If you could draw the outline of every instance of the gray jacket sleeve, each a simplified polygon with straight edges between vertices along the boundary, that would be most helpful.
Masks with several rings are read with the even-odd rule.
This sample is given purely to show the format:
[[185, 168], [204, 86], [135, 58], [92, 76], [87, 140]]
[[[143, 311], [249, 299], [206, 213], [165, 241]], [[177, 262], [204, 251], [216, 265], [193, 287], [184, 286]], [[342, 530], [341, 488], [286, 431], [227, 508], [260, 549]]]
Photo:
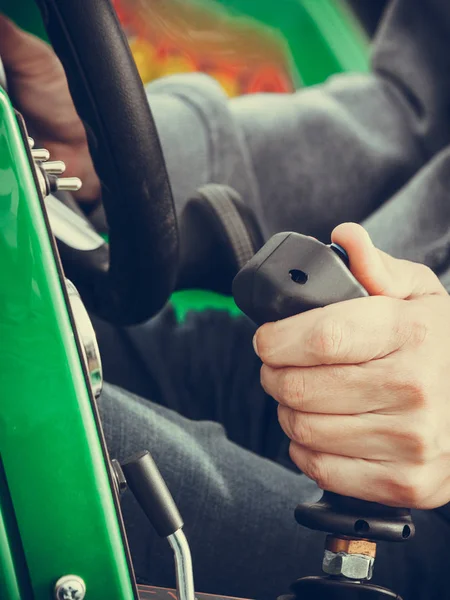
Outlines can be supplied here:
[[445, 0], [392, 0], [374, 44], [371, 75], [352, 74], [335, 76], [323, 85], [286, 95], [254, 95], [228, 100], [217, 84], [206, 76], [197, 74], [172, 77], [155, 82], [148, 87], [148, 94], [157, 122], [178, 208], [197, 186], [208, 181], [227, 183], [236, 187], [255, 210], [266, 235], [285, 229], [297, 230], [327, 240], [333, 226], [345, 220], [363, 221], [400, 190], [419, 170], [450, 144], [450, 4]]

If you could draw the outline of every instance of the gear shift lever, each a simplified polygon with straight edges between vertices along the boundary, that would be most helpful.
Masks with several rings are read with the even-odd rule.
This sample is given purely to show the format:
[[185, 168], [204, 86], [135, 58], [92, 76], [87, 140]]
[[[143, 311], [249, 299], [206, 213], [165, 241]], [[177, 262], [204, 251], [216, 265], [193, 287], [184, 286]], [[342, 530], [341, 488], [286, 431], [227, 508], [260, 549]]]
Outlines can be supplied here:
[[[335, 244], [327, 246], [313, 238], [294, 233], [279, 233], [272, 237], [266, 244], [244, 267], [234, 279], [233, 292], [237, 305], [257, 324], [283, 319], [305, 311], [337, 302], [368, 296], [367, 292], [354, 277], [348, 268], [348, 258], [344, 249]], [[405, 541], [414, 535], [414, 527], [409, 508], [393, 508], [324, 491], [322, 498], [316, 503], [298, 505], [295, 512], [297, 522], [309, 528], [332, 533], [327, 537], [322, 567], [328, 577], [307, 577], [299, 580], [291, 587], [295, 598], [305, 600], [320, 599], [333, 600], [355, 598], [359, 600], [369, 599], [400, 598], [396, 594], [386, 589], [367, 583], [372, 577], [377, 541]]]
[[195, 596], [192, 561], [189, 545], [182, 529], [183, 521], [176, 505], [155, 462], [148, 451], [142, 451], [132, 456], [123, 462], [121, 466], [128, 486], [160, 537], [166, 538], [171, 546], [174, 553], [176, 570], [178, 600], [196, 600]]

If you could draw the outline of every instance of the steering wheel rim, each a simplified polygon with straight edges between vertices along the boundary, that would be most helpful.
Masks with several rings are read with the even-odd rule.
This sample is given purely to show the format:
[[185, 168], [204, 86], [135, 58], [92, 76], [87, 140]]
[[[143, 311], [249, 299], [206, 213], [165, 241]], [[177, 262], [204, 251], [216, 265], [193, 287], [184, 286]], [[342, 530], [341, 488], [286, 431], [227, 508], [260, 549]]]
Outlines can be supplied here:
[[69, 86], [76, 109], [85, 126], [91, 155], [102, 186], [102, 199], [109, 227], [110, 253], [109, 261], [83, 294], [87, 306], [102, 318], [119, 325], [135, 324], [147, 320], [163, 307], [175, 287], [178, 257], [178, 234], [175, 210], [167, 171], [155, 123], [137, 70], [126, 39], [110, 1], [104, 0], [82, 3], [77, 0], [37, 0], [49, 38], [65, 70]]

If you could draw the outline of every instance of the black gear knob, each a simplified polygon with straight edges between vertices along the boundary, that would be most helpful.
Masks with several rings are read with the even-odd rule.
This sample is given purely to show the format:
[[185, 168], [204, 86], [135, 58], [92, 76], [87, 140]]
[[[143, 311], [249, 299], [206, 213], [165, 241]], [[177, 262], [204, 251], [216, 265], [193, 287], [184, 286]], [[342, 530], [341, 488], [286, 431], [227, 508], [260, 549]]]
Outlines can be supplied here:
[[[344, 249], [334, 243], [328, 246], [311, 237], [287, 232], [274, 235], [265, 245], [240, 271], [233, 282], [233, 294], [237, 304], [257, 325], [290, 317], [297, 314], [334, 303], [368, 296], [367, 292], [352, 274], [348, 267], [348, 257]], [[296, 521], [309, 528], [368, 540], [405, 541], [414, 535], [414, 526], [409, 509], [387, 507], [379, 504], [345, 497], [325, 491], [321, 500], [313, 504], [300, 504], [296, 510]]]
[[309, 310], [345, 300], [368, 296], [367, 292], [355, 278], [347, 267], [347, 255], [342, 248], [334, 244], [327, 246], [314, 238], [295, 233], [288, 232], [275, 234], [265, 245], [238, 273], [233, 282], [233, 294], [236, 302], [243, 312], [259, 325], [264, 323], [283, 319]]

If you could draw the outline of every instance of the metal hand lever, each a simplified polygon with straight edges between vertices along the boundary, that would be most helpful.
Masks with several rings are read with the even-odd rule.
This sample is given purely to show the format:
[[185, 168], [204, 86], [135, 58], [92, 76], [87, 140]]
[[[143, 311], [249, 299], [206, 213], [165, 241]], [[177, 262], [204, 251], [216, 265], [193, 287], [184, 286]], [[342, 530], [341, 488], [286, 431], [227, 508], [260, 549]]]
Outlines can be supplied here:
[[167, 539], [174, 553], [177, 582], [177, 589], [179, 600], [195, 600], [195, 594], [192, 561], [189, 545], [183, 531], [183, 520], [174, 501], [156, 464], [148, 451], [143, 451], [134, 455], [121, 464], [122, 469], [130, 489], [159, 536]]

